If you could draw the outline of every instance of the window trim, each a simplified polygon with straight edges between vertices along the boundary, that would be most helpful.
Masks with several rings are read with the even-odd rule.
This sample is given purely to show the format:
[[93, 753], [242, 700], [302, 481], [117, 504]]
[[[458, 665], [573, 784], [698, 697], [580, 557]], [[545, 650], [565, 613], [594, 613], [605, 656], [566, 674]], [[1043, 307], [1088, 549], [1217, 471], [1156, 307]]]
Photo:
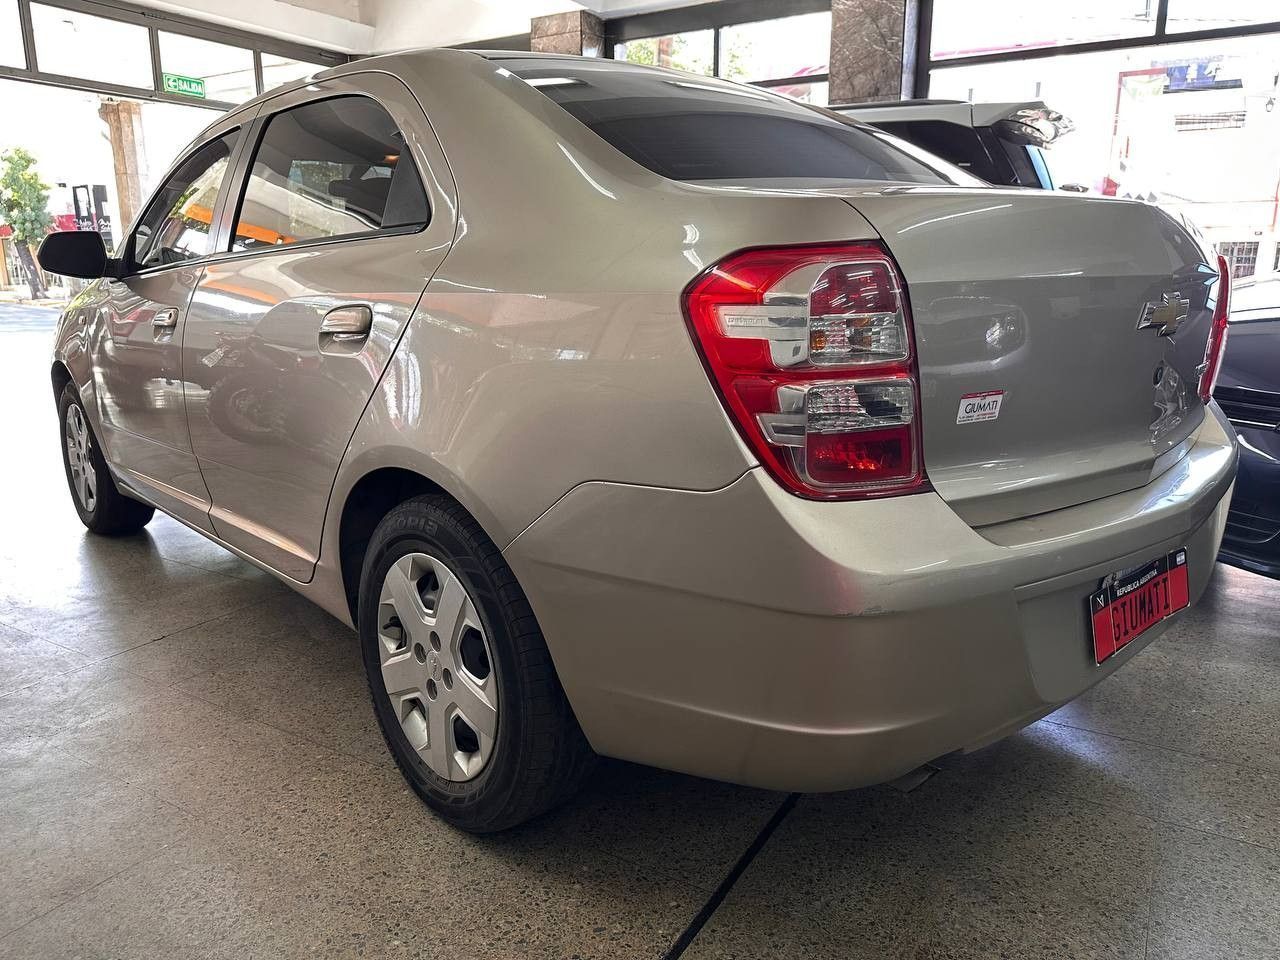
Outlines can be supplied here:
[[421, 224], [406, 224], [366, 231], [300, 240], [290, 243], [237, 251], [230, 248], [252, 174], [253, 165], [270, 121], [275, 117], [297, 109], [335, 99], [359, 98], [373, 101], [394, 122], [391, 110], [376, 96], [367, 92], [346, 91], [342, 92], [322, 92], [317, 96], [269, 110], [264, 107], [249, 126], [230, 176], [236, 190], [234, 206], [228, 195], [226, 208], [221, 211], [214, 253], [203, 259], [220, 261], [247, 258], [324, 245], [393, 236], [405, 236], [424, 232], [432, 223], [436, 211], [420, 169], [410, 150], [406, 151], [427, 204], [429, 218]]

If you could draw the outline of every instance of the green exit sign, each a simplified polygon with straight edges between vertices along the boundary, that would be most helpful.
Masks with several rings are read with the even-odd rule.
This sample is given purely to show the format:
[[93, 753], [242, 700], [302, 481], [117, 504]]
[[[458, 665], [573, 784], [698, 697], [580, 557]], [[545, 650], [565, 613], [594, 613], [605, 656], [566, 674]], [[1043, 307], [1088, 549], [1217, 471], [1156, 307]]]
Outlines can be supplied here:
[[165, 92], [203, 99], [206, 95], [204, 80], [167, 73], [162, 73], [163, 87]]

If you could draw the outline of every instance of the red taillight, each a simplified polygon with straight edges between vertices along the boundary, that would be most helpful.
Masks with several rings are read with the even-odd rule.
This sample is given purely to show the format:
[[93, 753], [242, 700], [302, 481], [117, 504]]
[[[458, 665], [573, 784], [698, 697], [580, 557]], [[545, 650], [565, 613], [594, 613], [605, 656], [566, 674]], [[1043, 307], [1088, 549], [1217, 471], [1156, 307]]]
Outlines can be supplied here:
[[1198, 387], [1198, 393], [1201, 401], [1207, 403], [1211, 398], [1215, 386], [1228, 333], [1229, 302], [1231, 278], [1230, 267], [1225, 257], [1218, 255], [1219, 280], [1209, 337], [1206, 344]]
[[685, 311], [710, 374], [738, 430], [772, 475], [791, 491], [808, 498], [845, 499], [915, 492], [926, 488], [921, 455], [918, 384], [911, 322], [904, 285], [888, 252], [876, 241], [851, 244], [770, 248], [735, 253], [703, 273], [684, 293]]

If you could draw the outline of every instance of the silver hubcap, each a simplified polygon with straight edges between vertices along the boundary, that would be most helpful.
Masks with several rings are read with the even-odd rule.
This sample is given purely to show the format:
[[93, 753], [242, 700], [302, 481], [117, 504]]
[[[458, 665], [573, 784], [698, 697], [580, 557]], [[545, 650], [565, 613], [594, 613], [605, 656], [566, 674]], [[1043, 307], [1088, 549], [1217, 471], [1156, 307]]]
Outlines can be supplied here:
[[96, 474], [89, 457], [89, 431], [79, 404], [72, 404], [68, 409], [65, 426], [66, 444], [72, 483], [79, 501], [85, 511], [92, 511], [96, 503]]
[[387, 573], [380, 594], [378, 612], [378, 639], [382, 676], [391, 705], [411, 746], [437, 775], [451, 781], [467, 781], [479, 774], [492, 752], [498, 724], [498, 685], [488, 640], [472, 600], [456, 575], [442, 561], [421, 552], [400, 557]]

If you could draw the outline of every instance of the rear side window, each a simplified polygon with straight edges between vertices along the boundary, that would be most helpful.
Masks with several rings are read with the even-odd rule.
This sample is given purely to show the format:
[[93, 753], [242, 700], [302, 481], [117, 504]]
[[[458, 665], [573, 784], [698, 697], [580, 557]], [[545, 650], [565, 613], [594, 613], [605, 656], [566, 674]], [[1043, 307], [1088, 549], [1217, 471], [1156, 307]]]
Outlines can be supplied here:
[[891, 139], [837, 116], [762, 90], [693, 76], [627, 67], [582, 65], [572, 61], [509, 61], [503, 66], [537, 88], [614, 147], [657, 174], [674, 180], [827, 179], [887, 181], [936, 184], [954, 182], [943, 163], [937, 169], [899, 149]]
[[258, 145], [233, 232], [232, 250], [239, 251], [338, 237], [358, 236], [396, 227], [424, 226], [429, 218], [428, 200], [401, 133], [382, 105], [365, 97], [351, 96], [315, 102], [281, 112], [270, 119]]

